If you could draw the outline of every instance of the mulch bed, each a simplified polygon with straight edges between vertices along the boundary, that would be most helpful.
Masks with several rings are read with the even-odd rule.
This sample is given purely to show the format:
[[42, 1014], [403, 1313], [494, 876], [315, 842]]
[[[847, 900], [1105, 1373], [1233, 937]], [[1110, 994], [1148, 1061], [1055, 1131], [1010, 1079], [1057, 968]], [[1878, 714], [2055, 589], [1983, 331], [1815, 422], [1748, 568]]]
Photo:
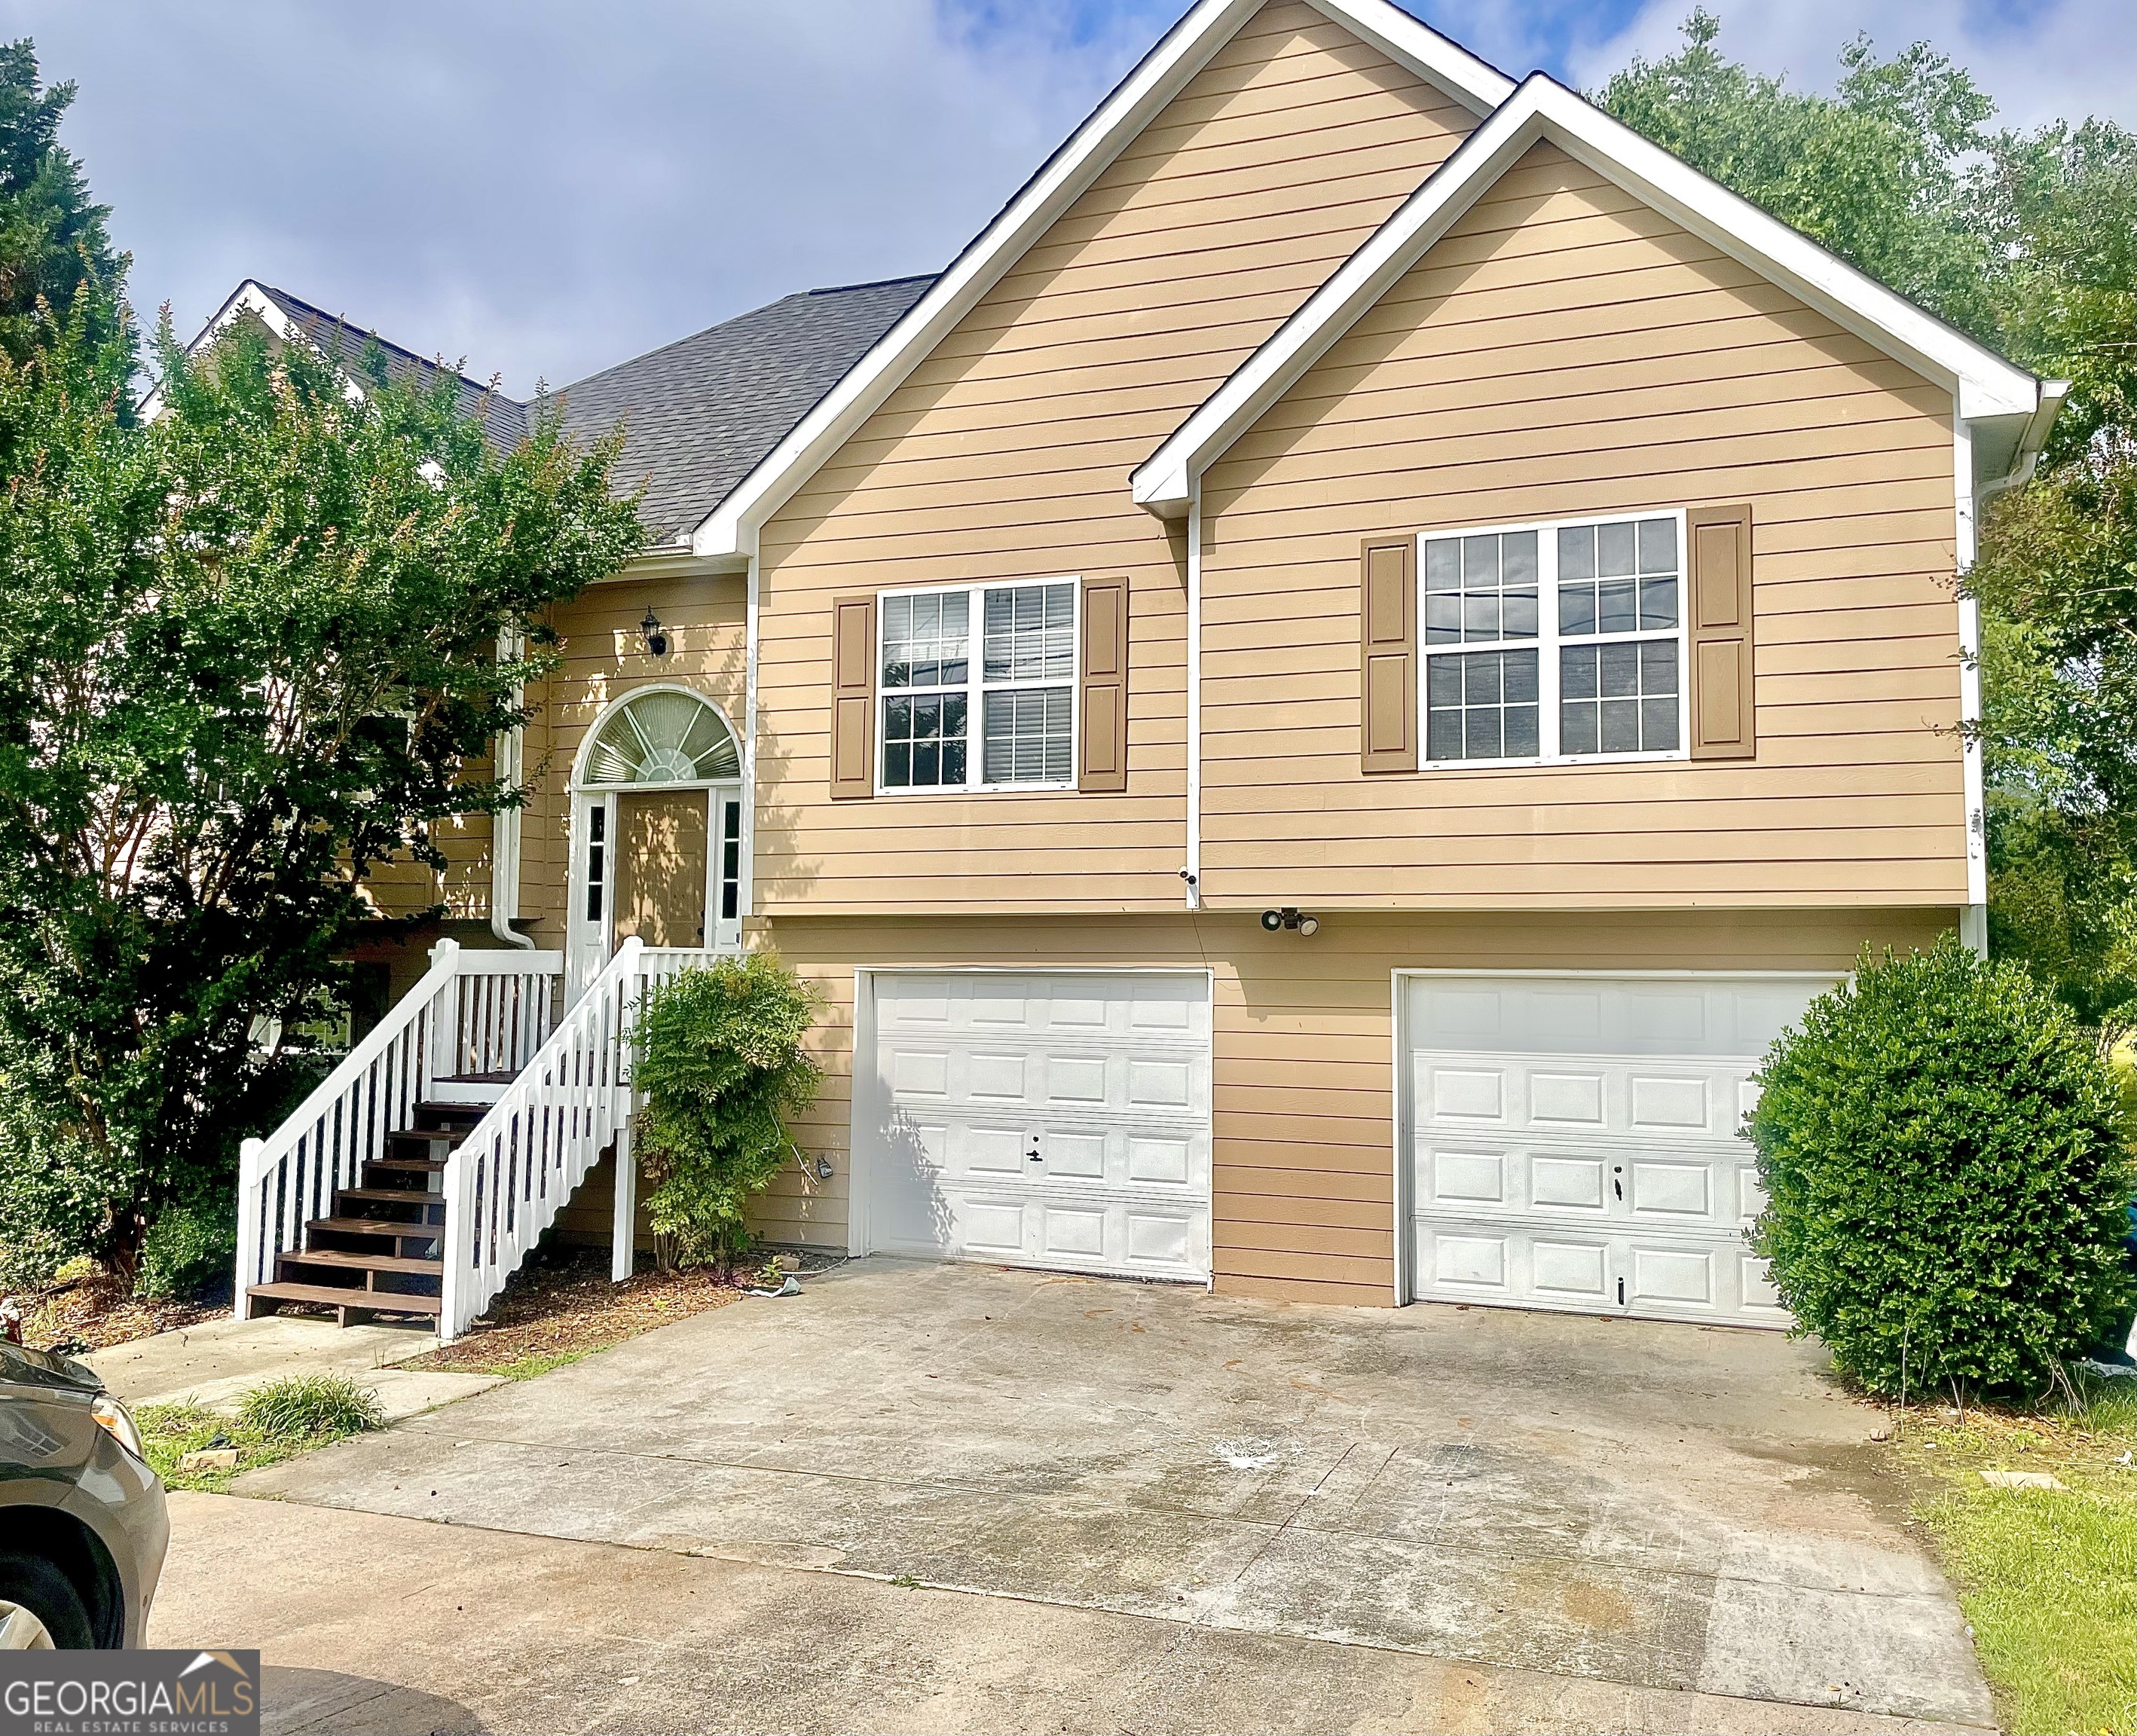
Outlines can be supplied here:
[[649, 1330], [737, 1301], [746, 1279], [703, 1267], [664, 1274], [644, 1268], [621, 1286], [611, 1281], [606, 1250], [575, 1249], [542, 1255], [513, 1276], [488, 1313], [465, 1337], [400, 1366], [410, 1369], [482, 1372], [516, 1372], [515, 1364], [572, 1359], [610, 1347]]
[[98, 1273], [62, 1280], [40, 1289], [21, 1291], [11, 1297], [24, 1314], [22, 1340], [29, 1347], [73, 1355], [228, 1316], [231, 1311], [226, 1284], [219, 1293], [186, 1299], [152, 1299], [131, 1294], [115, 1281]]

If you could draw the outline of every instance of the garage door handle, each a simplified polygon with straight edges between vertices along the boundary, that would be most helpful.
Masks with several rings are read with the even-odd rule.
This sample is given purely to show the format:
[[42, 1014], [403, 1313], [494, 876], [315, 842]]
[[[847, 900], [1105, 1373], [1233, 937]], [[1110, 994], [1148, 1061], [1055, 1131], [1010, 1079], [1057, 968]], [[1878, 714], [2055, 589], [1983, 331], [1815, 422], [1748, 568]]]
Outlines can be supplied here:
[[1027, 1154], [1029, 1160], [1034, 1163], [1042, 1161], [1040, 1151], [1035, 1143], [1030, 1151]]
[[1622, 1200], [1623, 1197], [1622, 1181], [1619, 1179], [1622, 1174], [1622, 1166], [1614, 1166], [1614, 1192], [1617, 1199]]

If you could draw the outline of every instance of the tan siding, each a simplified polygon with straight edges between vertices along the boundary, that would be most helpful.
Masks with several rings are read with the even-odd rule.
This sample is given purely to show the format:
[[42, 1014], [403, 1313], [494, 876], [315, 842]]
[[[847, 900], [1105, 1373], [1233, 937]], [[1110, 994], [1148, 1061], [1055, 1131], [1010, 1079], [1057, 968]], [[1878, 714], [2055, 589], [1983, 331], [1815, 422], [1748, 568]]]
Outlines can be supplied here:
[[[595, 586], [552, 611], [552, 624], [559, 636], [562, 664], [531, 698], [538, 710], [528, 732], [525, 760], [536, 793], [523, 820], [521, 917], [533, 921], [535, 938], [546, 948], [565, 944], [564, 895], [570, 856], [568, 782], [573, 761], [589, 726], [609, 703], [639, 686], [667, 682], [692, 687], [717, 703], [739, 733], [743, 717], [745, 610], [744, 583], [737, 577], [697, 577], [610, 582]], [[670, 654], [659, 659], [647, 654], [638, 625], [650, 606], [669, 637]]]
[[[1205, 477], [1204, 896], [1219, 902], [1580, 904], [1926, 903], [1964, 897], [1949, 397], [1547, 145], [1518, 163]], [[1754, 761], [1419, 772], [1365, 779], [1359, 773], [1356, 550], [1361, 535], [1741, 500], [1754, 509], [1758, 755]]]
[[799, 1169], [785, 1172], [757, 1213], [757, 1228], [773, 1240], [844, 1247], [852, 1159], [850, 1117], [854, 977], [860, 967], [1171, 965], [1214, 971], [1214, 1246], [1219, 1290], [1384, 1306], [1392, 1300], [1394, 1131], [1391, 972], [1398, 968], [1845, 970], [1862, 944], [1925, 945], [1954, 917], [1950, 908], [1881, 912], [1846, 911], [1330, 914], [1315, 937], [1267, 934], [1245, 913], [1109, 918], [981, 916], [949, 919], [781, 917], [765, 936], [825, 997], [814, 1049], [826, 1070], [823, 1092], [794, 1130], [806, 1151], [832, 1158], [835, 1177], [805, 1192]]
[[[1098, 178], [762, 532], [761, 719], [778, 747], [778, 781], [762, 780], [757, 869], [760, 910], [1161, 909], [1177, 906], [1185, 841], [1184, 543], [1129, 501], [1125, 478], [1452, 150], [1474, 117], [1298, 0], [1272, 0]], [[1127, 577], [1131, 589], [1128, 790], [1124, 794], [879, 798], [834, 805], [829, 800], [826, 735], [831, 597], [893, 584], [1062, 576]]]

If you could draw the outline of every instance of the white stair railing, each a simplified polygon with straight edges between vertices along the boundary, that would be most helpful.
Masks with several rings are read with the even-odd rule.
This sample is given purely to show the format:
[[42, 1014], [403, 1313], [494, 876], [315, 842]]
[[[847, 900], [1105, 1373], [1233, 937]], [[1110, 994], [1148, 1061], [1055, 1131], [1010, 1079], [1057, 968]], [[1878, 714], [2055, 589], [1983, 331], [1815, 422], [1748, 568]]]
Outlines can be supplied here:
[[612, 1145], [619, 1169], [617, 1246], [628, 1252], [632, 1189], [630, 1038], [645, 991], [713, 956], [703, 949], [645, 948], [635, 936], [626, 939], [524, 1069], [450, 1155], [444, 1177], [446, 1210], [441, 1337], [450, 1342], [484, 1311]]
[[562, 985], [562, 956], [557, 952], [465, 949], [446, 939], [432, 948], [430, 969], [272, 1135], [241, 1145], [235, 1308], [242, 1318], [247, 1287], [272, 1279], [277, 1254], [299, 1250], [306, 1222], [331, 1213], [336, 1189], [359, 1185], [365, 1161], [383, 1156], [392, 1135], [411, 1127], [437, 1079], [460, 1073], [518, 1072], [549, 1036], [554, 1001]]

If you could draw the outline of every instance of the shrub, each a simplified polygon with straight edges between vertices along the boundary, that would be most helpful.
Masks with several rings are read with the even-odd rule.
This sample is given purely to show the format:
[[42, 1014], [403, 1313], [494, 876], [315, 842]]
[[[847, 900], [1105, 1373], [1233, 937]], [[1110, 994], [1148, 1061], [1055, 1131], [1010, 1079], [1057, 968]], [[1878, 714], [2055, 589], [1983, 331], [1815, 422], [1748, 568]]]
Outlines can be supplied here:
[[154, 1298], [183, 1297], [228, 1275], [235, 1260], [236, 1218], [234, 1200], [221, 1205], [168, 1208], [152, 1225], [144, 1242], [137, 1286], [142, 1295]]
[[340, 1374], [319, 1373], [289, 1376], [256, 1387], [246, 1394], [236, 1418], [241, 1428], [255, 1432], [270, 1441], [290, 1442], [324, 1436], [338, 1436], [383, 1427], [383, 1413], [376, 1391], [359, 1387], [352, 1376]]
[[794, 1148], [783, 1121], [813, 1100], [821, 1075], [802, 1047], [820, 1006], [817, 994], [770, 954], [754, 953], [684, 972], [648, 994], [634, 1036], [638, 1052], [634, 1079], [645, 1100], [637, 1121], [637, 1153], [648, 1186], [646, 1205], [663, 1266], [713, 1259], [727, 1267], [748, 1242], [743, 1219], [748, 1200], [767, 1185]]
[[2091, 1341], [2121, 1306], [2128, 1286], [2119, 1257], [2134, 1174], [2115, 1080], [2096, 1046], [2057, 1002], [2016, 965], [1985, 963], [1948, 934], [1929, 952], [1861, 956], [1854, 980], [1820, 998], [1769, 1053], [1759, 1079], [1764, 1092], [1747, 1125], [1769, 1202], [1753, 1234], [1801, 1331], [1821, 1337], [1840, 1367], [1874, 1392], [2038, 1385]]

